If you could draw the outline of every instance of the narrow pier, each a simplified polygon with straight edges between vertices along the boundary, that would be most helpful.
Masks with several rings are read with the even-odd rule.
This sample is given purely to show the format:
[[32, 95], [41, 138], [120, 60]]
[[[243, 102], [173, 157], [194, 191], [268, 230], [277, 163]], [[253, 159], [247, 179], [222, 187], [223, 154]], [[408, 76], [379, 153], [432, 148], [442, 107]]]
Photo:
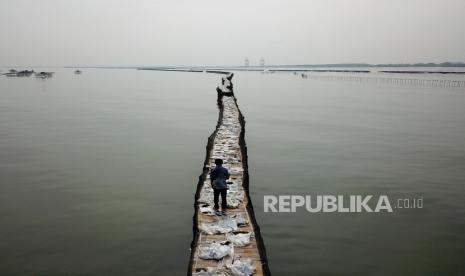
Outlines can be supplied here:
[[[222, 77], [222, 85], [217, 88], [219, 116], [216, 128], [208, 140], [206, 157], [202, 174], [199, 178], [195, 199], [195, 210], [193, 231], [194, 237], [191, 246], [191, 256], [187, 275], [203, 276], [210, 275], [270, 275], [266, 257], [265, 247], [254, 214], [248, 190], [249, 182], [247, 158], [247, 150], [244, 138], [245, 128], [245, 121], [239, 109], [233, 91], [232, 78], [234, 74], [230, 73]], [[216, 215], [213, 209], [213, 192], [210, 181], [210, 171], [215, 165], [213, 161], [218, 158], [223, 159], [223, 166], [229, 170], [230, 178], [227, 183], [228, 187], [227, 197], [228, 209], [226, 215]]]

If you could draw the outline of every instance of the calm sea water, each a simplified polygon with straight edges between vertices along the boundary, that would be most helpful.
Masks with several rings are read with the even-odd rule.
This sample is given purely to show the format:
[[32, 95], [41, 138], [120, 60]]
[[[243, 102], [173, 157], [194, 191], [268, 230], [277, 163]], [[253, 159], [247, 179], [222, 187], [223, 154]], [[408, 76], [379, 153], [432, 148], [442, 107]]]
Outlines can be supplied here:
[[[462, 275], [465, 271], [465, 186], [465, 90], [331, 79], [304, 79], [291, 74], [241, 73], [236, 74], [234, 82], [239, 104], [246, 118], [246, 139], [248, 146], [252, 197], [266, 246], [271, 270], [276, 275]], [[206, 140], [214, 128], [217, 118], [215, 86], [219, 83], [219, 76], [210, 74], [121, 70], [88, 69], [81, 75], [74, 75], [72, 70], [59, 69], [52, 79], [40, 80], [33, 78], [0, 78], [0, 275], [185, 275], [189, 256], [195, 186], [204, 160]], [[281, 194], [385, 194], [391, 197], [424, 197], [424, 209], [397, 210], [389, 214], [312, 214], [302, 211], [291, 214], [263, 213], [263, 196]]]
[[72, 70], [58, 70], [52, 79], [42, 80], [33, 78], [0, 78], [0, 275], [157, 275], [185, 275], [189, 256], [189, 247], [192, 236], [192, 220], [195, 187], [204, 161], [206, 140], [216, 124], [217, 114], [214, 85], [218, 82], [218, 76], [207, 74], [183, 74], [129, 70], [88, 70], [76, 76]]

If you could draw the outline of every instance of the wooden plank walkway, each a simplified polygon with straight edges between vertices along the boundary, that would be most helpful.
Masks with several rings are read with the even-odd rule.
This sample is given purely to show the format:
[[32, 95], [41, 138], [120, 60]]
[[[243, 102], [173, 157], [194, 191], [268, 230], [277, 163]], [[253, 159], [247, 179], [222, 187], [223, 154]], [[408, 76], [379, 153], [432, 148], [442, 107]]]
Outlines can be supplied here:
[[[200, 177], [196, 197], [194, 223], [194, 239], [191, 246], [191, 258], [188, 275], [234, 275], [236, 274], [226, 274], [239, 267], [243, 269], [244, 263], [247, 264], [245, 270], [251, 269], [254, 271], [253, 275], [270, 275], [266, 259], [266, 254], [257, 224], [254, 217], [253, 210], [248, 193], [248, 184], [247, 159], [244, 139], [244, 121], [237, 104], [232, 89], [232, 74], [223, 78], [223, 86], [217, 89], [220, 112], [217, 128], [210, 138], [207, 148], [207, 156], [203, 173]], [[228, 182], [228, 209], [226, 215], [218, 215], [212, 212], [213, 202], [213, 191], [211, 187], [209, 171], [215, 166], [214, 161], [218, 158], [223, 159], [223, 167], [227, 168], [230, 173], [230, 178]], [[221, 243], [232, 247], [231, 253], [217, 260], [205, 258], [203, 251], [209, 248], [214, 243]], [[244, 246], [238, 246], [228, 241], [228, 237], [240, 233], [250, 233], [250, 243]], [[231, 222], [239, 223], [237, 227], [228, 228], [212, 232], [213, 227], [227, 221], [229, 226]]]

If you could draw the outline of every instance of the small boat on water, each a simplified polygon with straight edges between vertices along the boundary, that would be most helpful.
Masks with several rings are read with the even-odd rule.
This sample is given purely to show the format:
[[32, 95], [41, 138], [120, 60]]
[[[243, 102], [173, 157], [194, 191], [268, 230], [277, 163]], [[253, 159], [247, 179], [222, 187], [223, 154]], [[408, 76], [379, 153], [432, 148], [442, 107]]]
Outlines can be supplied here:
[[46, 78], [50, 78], [52, 77], [54, 72], [38, 72], [40, 73], [35, 73], [35, 75], [37, 78], [41, 78], [45, 79]]
[[22, 70], [24, 71], [20, 71], [16, 72], [16, 76], [21, 77], [25, 77], [23, 76], [27, 77], [31, 76], [34, 72], [34, 70]]
[[34, 74], [34, 70], [25, 70], [19, 71], [12, 69], [7, 73], [2, 74], [8, 77], [28, 77], [32, 75], [33, 72]]
[[83, 72], [80, 70], [75, 70], [74, 73], [76, 74], [80, 74]]

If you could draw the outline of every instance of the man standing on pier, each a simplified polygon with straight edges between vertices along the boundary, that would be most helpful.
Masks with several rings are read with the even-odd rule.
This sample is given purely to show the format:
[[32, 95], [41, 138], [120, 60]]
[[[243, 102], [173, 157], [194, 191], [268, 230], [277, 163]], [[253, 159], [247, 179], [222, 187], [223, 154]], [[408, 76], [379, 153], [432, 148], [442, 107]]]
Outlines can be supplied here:
[[219, 196], [221, 193], [222, 203], [222, 215], [226, 214], [226, 208], [227, 204], [226, 200], [227, 194], [227, 185], [226, 181], [230, 176], [228, 171], [226, 168], [222, 167], [223, 161], [222, 159], [216, 159], [215, 162], [216, 166], [211, 172], [210, 178], [212, 187], [214, 191], [214, 205], [215, 213], [219, 215]]

